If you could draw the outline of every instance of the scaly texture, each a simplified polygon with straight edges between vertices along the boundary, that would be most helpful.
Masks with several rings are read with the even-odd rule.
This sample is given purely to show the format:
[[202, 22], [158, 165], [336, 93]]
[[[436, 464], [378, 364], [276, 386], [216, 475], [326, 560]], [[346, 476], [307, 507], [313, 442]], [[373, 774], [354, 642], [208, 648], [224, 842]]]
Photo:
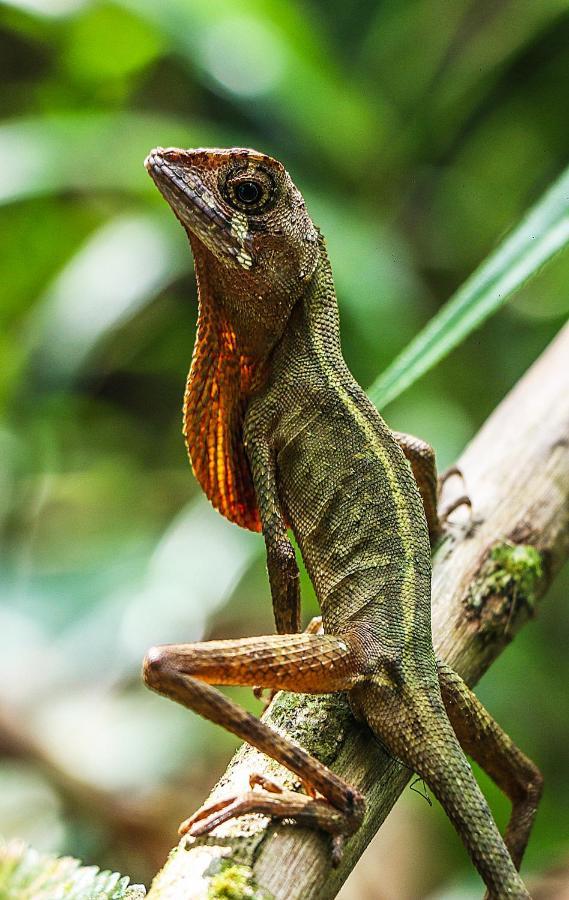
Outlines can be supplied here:
[[[231, 520], [263, 531], [277, 630], [281, 636], [153, 648], [146, 659], [145, 676], [149, 686], [229, 729], [298, 774], [308, 794], [281, 790], [265, 778], [252, 779], [250, 793], [221, 800], [199, 811], [181, 826], [192, 835], [205, 834], [233, 816], [254, 810], [323, 829], [332, 835], [332, 861], [338, 861], [344, 840], [360, 826], [365, 798], [310, 755], [210, 687], [211, 683], [251, 684], [314, 693], [348, 690], [355, 716], [367, 723], [387, 750], [424, 779], [444, 806], [493, 897], [529, 897], [517, 870], [540, 796], [540, 773], [506, 738], [462, 681], [434, 657], [431, 635], [430, 541], [440, 533], [434, 455], [424, 442], [391, 432], [349, 372], [341, 355], [336, 297], [324, 240], [314, 227], [301, 196], [280, 163], [254, 151], [240, 150], [155, 150], [147, 160], [148, 170], [190, 236], [199, 288], [200, 323], [185, 405], [186, 434], [194, 468], [213, 503]], [[515, 802], [504, 844], [458, 740], [472, 751], [473, 728], [489, 750], [476, 756]], [[323, 635], [283, 634], [299, 628], [298, 572], [286, 525], [293, 529], [322, 609]], [[524, 810], [516, 801], [521, 790]]]

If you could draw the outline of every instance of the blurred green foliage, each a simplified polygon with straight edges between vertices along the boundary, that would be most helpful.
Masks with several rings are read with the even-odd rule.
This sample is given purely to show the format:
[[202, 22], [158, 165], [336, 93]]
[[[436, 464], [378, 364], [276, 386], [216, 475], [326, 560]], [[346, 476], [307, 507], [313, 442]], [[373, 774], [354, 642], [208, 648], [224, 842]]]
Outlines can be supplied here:
[[[48, 851], [68, 852], [147, 881], [174, 837], [174, 823], [197, 806], [224, 763], [233, 741], [220, 730], [142, 690], [137, 671], [149, 644], [273, 630], [260, 539], [225, 523], [201, 498], [185, 458], [179, 411], [196, 319], [195, 289], [186, 239], [142, 168], [143, 157], [155, 145], [255, 146], [284, 160], [328, 240], [340, 299], [345, 356], [360, 383], [368, 386], [566, 166], [569, 142], [566, 87], [569, 62], [569, 5], [566, 1], [396, 0], [244, 0], [13, 0], [0, 4], [0, 254], [2, 277], [0, 345], [0, 524], [2, 528], [0, 705], [0, 746], [7, 756], [0, 774], [0, 827]], [[494, 318], [386, 411], [391, 425], [430, 439], [445, 467], [566, 320], [569, 309], [569, 254], [563, 253]], [[527, 869], [539, 872], [569, 854], [564, 816], [569, 805], [568, 625], [561, 601], [569, 584], [561, 578], [539, 620], [521, 635], [481, 684], [480, 696], [545, 773], [547, 789], [528, 854]], [[443, 814], [408, 794], [432, 852], [421, 891], [475, 885], [471, 870]], [[501, 817], [506, 805], [486, 783]], [[314, 610], [305, 578], [306, 615]], [[249, 691], [237, 696], [253, 708]]]
[[68, 900], [142, 900], [146, 893], [141, 886], [130, 885], [128, 877], [107, 871], [102, 872], [95, 867], [81, 867], [77, 860], [70, 857], [57, 859], [46, 854], [41, 854], [16, 841], [0, 846], [0, 897], [4, 900], [52, 900], [56, 897]]

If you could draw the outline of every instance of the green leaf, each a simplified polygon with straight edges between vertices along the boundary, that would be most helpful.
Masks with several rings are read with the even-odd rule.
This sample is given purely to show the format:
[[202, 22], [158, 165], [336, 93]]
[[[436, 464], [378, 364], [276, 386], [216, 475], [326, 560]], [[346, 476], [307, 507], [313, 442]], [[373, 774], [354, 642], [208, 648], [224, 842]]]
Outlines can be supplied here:
[[59, 858], [40, 853], [19, 841], [12, 841], [0, 846], [0, 900], [56, 900], [60, 898], [67, 900], [142, 900], [147, 893], [142, 885], [129, 885], [129, 877], [106, 871], [101, 872], [96, 866], [85, 867], [77, 860], [70, 857]]
[[569, 167], [527, 214], [520, 224], [497, 248], [411, 342], [407, 347], [374, 382], [367, 392], [376, 407], [382, 408], [400, 394], [434, 366], [504, 304], [557, 253], [569, 243]]

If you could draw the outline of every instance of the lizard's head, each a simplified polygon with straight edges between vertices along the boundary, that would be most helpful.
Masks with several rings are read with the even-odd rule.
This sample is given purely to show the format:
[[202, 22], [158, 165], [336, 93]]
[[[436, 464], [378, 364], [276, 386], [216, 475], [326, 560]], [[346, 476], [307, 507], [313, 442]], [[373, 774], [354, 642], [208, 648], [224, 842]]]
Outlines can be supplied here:
[[306, 210], [304, 200], [282, 164], [273, 158], [250, 149], [205, 149], [189, 150], [157, 148], [150, 153], [145, 162], [148, 172], [182, 224], [192, 237], [196, 237], [225, 267], [249, 276], [246, 280], [252, 288], [268, 283], [277, 288], [278, 283], [289, 292], [294, 285], [311, 278], [318, 259], [318, 234]]
[[267, 379], [269, 355], [285, 333], [292, 310], [306, 292], [320, 259], [321, 247], [318, 233], [309, 216], [302, 197], [282, 165], [273, 158], [249, 149], [209, 149], [187, 150], [157, 148], [148, 155], [145, 167], [189, 236], [195, 263], [199, 302], [198, 329], [184, 403], [184, 433], [195, 474], [213, 505], [232, 521], [254, 530], [260, 530], [260, 520], [242, 433], [247, 398]]

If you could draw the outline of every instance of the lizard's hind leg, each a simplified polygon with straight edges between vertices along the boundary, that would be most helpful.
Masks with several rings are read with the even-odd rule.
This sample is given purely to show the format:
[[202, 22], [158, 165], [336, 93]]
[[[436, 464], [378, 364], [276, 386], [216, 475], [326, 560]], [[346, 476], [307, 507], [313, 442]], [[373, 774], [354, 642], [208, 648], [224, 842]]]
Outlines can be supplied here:
[[[322, 615], [312, 617], [312, 618], [304, 630], [303, 634], [323, 634]], [[274, 688], [269, 690], [268, 694], [264, 701], [263, 713], [265, 712], [277, 693], [278, 693], [278, 689]], [[259, 700], [263, 699], [264, 688], [256, 685], [253, 689], [254, 696]]]
[[224, 821], [247, 812], [258, 812], [280, 818], [294, 818], [298, 823], [325, 830], [334, 836], [334, 861], [337, 863], [341, 837], [355, 832], [362, 820], [364, 808], [364, 797], [303, 749], [278, 733], [210, 685], [215, 684], [249, 685], [311, 693], [323, 693], [350, 690], [358, 676], [357, 652], [346, 641], [327, 635], [295, 634], [157, 647], [149, 651], [144, 666], [144, 677], [148, 686], [227, 729], [294, 772], [319, 798], [289, 791], [268, 790], [252, 791], [240, 797], [231, 797], [205, 807], [183, 824], [182, 830], [196, 836], [207, 833]]
[[377, 737], [387, 750], [423, 779], [442, 805], [461, 837], [493, 900], [529, 900], [529, 896], [494, 820], [445, 710], [435, 672], [432, 683], [430, 677], [411, 683], [389, 683], [385, 677], [374, 683], [357, 685], [352, 691], [357, 709], [361, 711]]
[[543, 778], [537, 766], [525, 756], [490, 715], [464, 681], [445, 663], [438, 660], [437, 664], [442, 697], [451, 723], [463, 748], [487, 773], [512, 802], [512, 810], [505, 836], [505, 842], [516, 866], [520, 867], [542, 792]]

